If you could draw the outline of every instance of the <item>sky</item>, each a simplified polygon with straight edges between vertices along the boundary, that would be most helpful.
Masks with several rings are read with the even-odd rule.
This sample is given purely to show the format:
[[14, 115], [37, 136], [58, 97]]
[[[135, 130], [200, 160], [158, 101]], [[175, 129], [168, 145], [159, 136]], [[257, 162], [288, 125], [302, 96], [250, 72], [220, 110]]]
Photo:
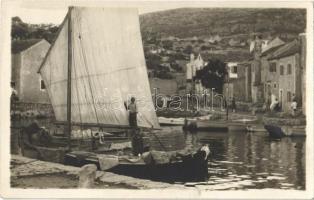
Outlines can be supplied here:
[[[24, 22], [33, 24], [50, 23], [57, 24], [61, 24], [67, 12], [67, 8], [63, 9], [38, 9], [18, 8], [20, 9], [16, 9], [12, 10], [12, 16], [19, 16], [22, 20]], [[146, 7], [144, 8], [138, 8], [139, 12], [139, 14], [141, 14], [158, 11], [166, 10], [172, 8], [162, 8], [158, 7], [150, 8]]]
[[171, 9], [183, 7], [242, 7], [256, 7], [260, 8], [264, 7], [266, 8], [273, 7], [271, 8], [292, 7], [304, 7], [304, 5], [295, 2], [275, 3], [269, 2], [269, 6], [265, 1], [265, 3], [256, 5], [256, 2], [250, 2], [240, 3], [236, 0], [229, 2], [227, 6], [224, 1], [214, 1], [215, 3], [210, 3], [202, 0], [198, 1], [189, 1], [180, 3], [173, 0], [172, 1], [164, 0], [139, 1], [138, 3], [131, 1], [118, 1], [110, 2], [110, 0], [91, 0], [87, 1], [83, 0], [40, 0], [42, 1], [34, 0], [17, 0], [13, 1], [7, 1], [8, 7], [10, 7], [10, 16], [18, 16], [25, 22], [35, 24], [46, 23], [61, 24], [66, 14], [68, 9], [68, 5], [73, 5], [74, 1], [76, 6], [107, 6], [134, 7], [138, 8], [140, 14]]

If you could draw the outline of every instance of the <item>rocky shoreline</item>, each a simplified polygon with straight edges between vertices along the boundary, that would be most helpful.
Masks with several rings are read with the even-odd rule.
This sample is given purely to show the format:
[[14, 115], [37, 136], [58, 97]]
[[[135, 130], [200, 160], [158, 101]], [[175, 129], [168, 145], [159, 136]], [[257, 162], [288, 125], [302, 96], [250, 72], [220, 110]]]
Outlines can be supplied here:
[[[78, 188], [79, 174], [81, 168], [54, 163], [28, 158], [16, 155], [11, 155], [11, 187], [20, 188]], [[108, 188], [133, 189], [163, 189], [168, 188], [179, 189], [186, 188], [182, 185], [165, 183], [161, 182], [153, 181], [115, 174], [110, 172], [96, 171], [95, 188]], [[37, 182], [41, 180], [44, 181]]]

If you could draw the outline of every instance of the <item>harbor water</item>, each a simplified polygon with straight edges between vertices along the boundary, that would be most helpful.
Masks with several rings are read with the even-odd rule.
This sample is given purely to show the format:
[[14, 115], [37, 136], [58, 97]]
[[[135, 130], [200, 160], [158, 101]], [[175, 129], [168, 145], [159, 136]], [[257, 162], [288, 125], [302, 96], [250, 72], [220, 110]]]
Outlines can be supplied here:
[[206, 190], [248, 189], [252, 188], [259, 189], [265, 188], [286, 189], [292, 189], [305, 190], [305, 137], [286, 137], [279, 140], [271, 140], [266, 132], [257, 132], [253, 133], [243, 132], [228, 132], [210, 132], [184, 133], [185, 140], [187, 145], [195, 145], [198, 143], [208, 143], [211, 151], [211, 157], [208, 166], [210, 176], [209, 181], [196, 183], [184, 183], [186, 186], [199, 187]]
[[[305, 190], [305, 137], [285, 137], [280, 140], [271, 140], [266, 132], [257, 132], [253, 133], [243, 132], [199, 132], [191, 133], [182, 131], [182, 127], [178, 126], [172, 127], [163, 127], [164, 130], [168, 132], [170, 131], [182, 133], [179, 139], [176, 133], [176, 137], [167, 137], [168, 142], [179, 146], [208, 144], [211, 152], [208, 164], [209, 179], [201, 182], [176, 182], [166, 178], [161, 181], [165, 182], [183, 185], [187, 187], [195, 187], [207, 190], [227, 190], [260, 189], [268, 188], [281, 189], [290, 189]], [[14, 153], [15, 142], [11, 139], [12, 153]], [[13, 127], [11, 130], [13, 135], [16, 131]], [[15, 122], [15, 126], [20, 123]]]

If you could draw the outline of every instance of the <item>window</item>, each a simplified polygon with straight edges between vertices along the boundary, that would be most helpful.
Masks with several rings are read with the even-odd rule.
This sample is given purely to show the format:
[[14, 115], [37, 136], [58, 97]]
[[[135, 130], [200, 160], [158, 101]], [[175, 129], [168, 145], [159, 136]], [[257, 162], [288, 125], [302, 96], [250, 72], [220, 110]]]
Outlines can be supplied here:
[[291, 64], [288, 64], [287, 67], [287, 74], [292, 74], [292, 68]]
[[269, 71], [272, 72], [276, 72], [276, 64], [277, 63], [273, 62], [271, 64], [270, 62]]
[[280, 65], [280, 75], [284, 75], [284, 66], [282, 65]]
[[274, 88], [278, 87], [277, 86], [275, 82], [274, 84]]
[[46, 87], [43, 80], [40, 80], [40, 90], [45, 90], [46, 88]]
[[234, 66], [233, 69], [233, 73], [237, 73], [237, 66]]
[[289, 90], [287, 93], [287, 101], [290, 102], [291, 102], [291, 92]]
[[15, 88], [16, 86], [16, 84], [13, 80], [11, 83], [11, 88]]

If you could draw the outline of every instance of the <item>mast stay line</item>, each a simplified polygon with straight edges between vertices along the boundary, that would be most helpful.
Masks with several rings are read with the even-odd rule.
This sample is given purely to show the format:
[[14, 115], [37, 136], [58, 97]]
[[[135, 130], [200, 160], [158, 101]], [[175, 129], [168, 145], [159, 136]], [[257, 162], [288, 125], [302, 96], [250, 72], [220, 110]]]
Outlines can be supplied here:
[[72, 33], [71, 12], [73, 7], [69, 7], [68, 16], [68, 72], [67, 91], [67, 136], [68, 142], [67, 140], [69, 152], [70, 150], [71, 152], [71, 129], [72, 131], [71, 122], [71, 91], [72, 67]]

